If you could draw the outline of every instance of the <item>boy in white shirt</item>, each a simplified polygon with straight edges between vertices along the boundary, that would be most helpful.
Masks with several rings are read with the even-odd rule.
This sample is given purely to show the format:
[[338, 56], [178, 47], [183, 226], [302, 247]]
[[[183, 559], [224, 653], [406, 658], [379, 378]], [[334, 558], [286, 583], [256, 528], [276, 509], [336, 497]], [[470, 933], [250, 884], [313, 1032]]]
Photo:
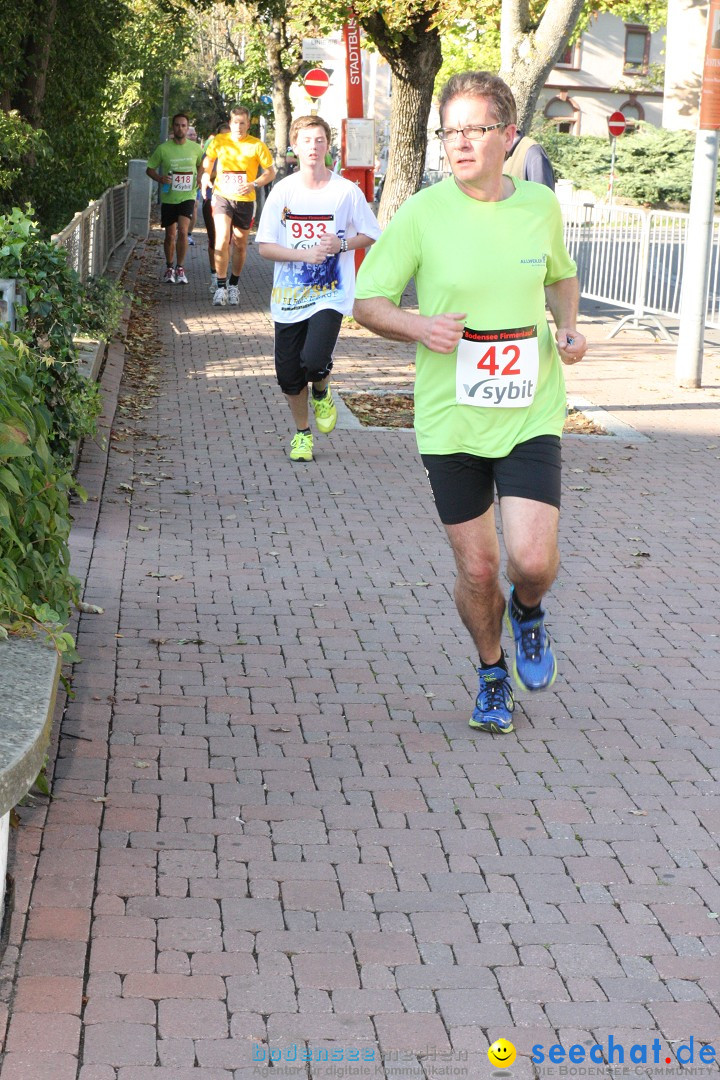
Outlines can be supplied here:
[[354, 250], [371, 246], [380, 233], [379, 225], [357, 185], [333, 173], [324, 163], [331, 136], [329, 125], [319, 116], [301, 116], [292, 122], [289, 139], [299, 164], [298, 170], [275, 185], [264, 206], [256, 238], [261, 256], [275, 262], [271, 309], [275, 325], [275, 364], [278, 383], [285, 394], [297, 429], [291, 443], [290, 456], [293, 461], [311, 461], [313, 457], [313, 437], [309, 427], [309, 404], [314, 412], [318, 431], [327, 434], [336, 426], [337, 412], [329, 385], [333, 353], [343, 317], [352, 311], [355, 281]]

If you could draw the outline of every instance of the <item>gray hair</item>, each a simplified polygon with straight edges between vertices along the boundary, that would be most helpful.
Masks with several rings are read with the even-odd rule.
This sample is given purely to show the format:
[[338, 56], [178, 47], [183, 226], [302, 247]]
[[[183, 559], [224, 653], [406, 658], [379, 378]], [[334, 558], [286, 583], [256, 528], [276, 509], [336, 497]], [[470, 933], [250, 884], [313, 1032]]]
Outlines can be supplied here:
[[451, 101], [458, 97], [485, 97], [490, 101], [496, 121], [505, 125], [517, 123], [517, 113], [515, 99], [508, 85], [498, 76], [486, 71], [469, 71], [452, 76], [441, 90], [439, 98], [439, 111], [442, 124], [445, 110]]

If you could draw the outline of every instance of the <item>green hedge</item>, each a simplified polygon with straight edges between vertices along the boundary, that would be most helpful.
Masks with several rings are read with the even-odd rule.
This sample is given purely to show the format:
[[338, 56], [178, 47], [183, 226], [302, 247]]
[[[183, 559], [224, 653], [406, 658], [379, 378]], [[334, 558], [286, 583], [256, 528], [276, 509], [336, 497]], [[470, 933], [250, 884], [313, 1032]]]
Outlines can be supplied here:
[[107, 337], [119, 322], [121, 292], [104, 280], [84, 287], [68, 264], [65, 252], [43, 237], [31, 217], [16, 209], [0, 220], [0, 277], [15, 278], [26, 299], [18, 309], [16, 332], [0, 325], [0, 632], [30, 630], [39, 623], [49, 630], [59, 648], [67, 648], [70, 641], [61, 631], [77, 598], [78, 582], [70, 575], [68, 541], [71, 524], [69, 497], [74, 490], [84, 495], [71, 476], [73, 446], [79, 439], [94, 435], [101, 404], [99, 389], [80, 374], [75, 337], [82, 332]]
[[[616, 196], [651, 206], [685, 207], [690, 199], [695, 142], [695, 133], [687, 131], [671, 131], [642, 124], [635, 133], [617, 138], [614, 192]], [[589, 136], [575, 136], [558, 133], [554, 127], [547, 125], [532, 133], [545, 148], [556, 172], [556, 178], [570, 179], [575, 187], [588, 189], [601, 198], [607, 193], [612, 148], [608, 138]]]
[[68, 620], [72, 603], [77, 599], [77, 581], [70, 575], [68, 541], [71, 523], [68, 500], [74, 482], [68, 468], [60, 463], [50, 449], [53, 433], [52, 417], [46, 405], [39, 399], [36, 384], [37, 356], [20, 338], [0, 329], [0, 624], [18, 630], [32, 628], [37, 622], [56, 632]]

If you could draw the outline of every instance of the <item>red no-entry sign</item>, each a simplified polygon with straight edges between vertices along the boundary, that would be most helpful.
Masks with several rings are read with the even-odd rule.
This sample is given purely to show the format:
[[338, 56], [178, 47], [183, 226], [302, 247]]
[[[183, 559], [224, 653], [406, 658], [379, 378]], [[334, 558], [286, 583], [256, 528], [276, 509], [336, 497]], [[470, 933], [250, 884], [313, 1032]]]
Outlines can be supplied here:
[[608, 118], [608, 129], [611, 136], [620, 136], [626, 131], [626, 119], [623, 113], [619, 111], [614, 111]]
[[304, 87], [309, 96], [314, 99], [320, 98], [328, 89], [330, 81], [328, 74], [322, 68], [314, 68], [306, 73], [303, 82]]

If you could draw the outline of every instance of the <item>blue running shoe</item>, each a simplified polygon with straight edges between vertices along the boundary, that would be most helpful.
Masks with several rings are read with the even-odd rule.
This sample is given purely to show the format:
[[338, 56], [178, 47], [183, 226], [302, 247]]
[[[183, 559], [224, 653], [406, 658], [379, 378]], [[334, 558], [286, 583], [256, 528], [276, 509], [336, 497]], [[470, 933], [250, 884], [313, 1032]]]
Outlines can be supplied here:
[[555, 680], [557, 673], [557, 664], [544, 623], [544, 612], [537, 618], [521, 622], [513, 616], [512, 601], [513, 590], [511, 590], [510, 599], [507, 606], [505, 619], [508, 630], [513, 634], [515, 642], [515, 651], [514, 674], [519, 685], [528, 692], [549, 688]]
[[508, 673], [503, 667], [498, 666], [485, 669], [478, 668], [480, 682], [475, 707], [468, 725], [472, 728], [499, 734], [513, 732], [512, 715], [514, 701]]

